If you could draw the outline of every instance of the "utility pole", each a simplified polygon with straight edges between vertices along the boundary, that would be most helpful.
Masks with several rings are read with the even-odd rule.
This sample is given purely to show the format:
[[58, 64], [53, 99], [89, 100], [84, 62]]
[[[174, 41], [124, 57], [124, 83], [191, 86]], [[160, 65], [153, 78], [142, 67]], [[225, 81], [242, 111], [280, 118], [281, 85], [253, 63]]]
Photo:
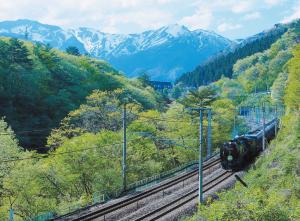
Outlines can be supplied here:
[[238, 110], [236, 108], [235, 110], [233, 122], [233, 128], [232, 139], [234, 139], [237, 134], [236, 123], [236, 116], [238, 113], [237, 114]]
[[277, 135], [277, 127], [279, 123], [277, 112], [277, 105], [275, 105], [275, 117], [276, 121], [275, 130], [275, 138]]
[[124, 104], [123, 109], [123, 115], [122, 119], [123, 127], [123, 140], [122, 157], [122, 179], [123, 191], [125, 192], [127, 188], [126, 177], [126, 147], [127, 143], [126, 138], [126, 104]]
[[[202, 204], [204, 200], [203, 199], [203, 113], [206, 109], [210, 114], [208, 116], [208, 118], [211, 118], [211, 109], [209, 108], [205, 108], [199, 107], [201, 108], [188, 108], [190, 109], [199, 111], [199, 119], [200, 123], [199, 128], [199, 189], [198, 187], [199, 195], [199, 203]], [[208, 134], [210, 130], [211, 132], [211, 123], [209, 123], [210, 127], [209, 125]], [[209, 141], [210, 143], [211, 145], [211, 141]]]
[[207, 159], [211, 157], [211, 145], [212, 141], [211, 143], [212, 135], [211, 120], [212, 116], [211, 111], [211, 109], [208, 109], [208, 121], [207, 136], [207, 157], [206, 157]]
[[9, 221], [14, 221], [14, 211], [12, 207], [10, 209], [10, 216]]
[[265, 137], [265, 106], [263, 102], [262, 111], [262, 116], [263, 120], [262, 118], [263, 122], [263, 134], [262, 147], [263, 152], [265, 149], [265, 140], [266, 142]]
[[203, 189], [202, 191], [203, 185], [203, 167], [202, 150], [203, 146], [202, 142], [203, 132], [203, 117], [202, 113], [203, 109], [201, 108], [200, 107], [200, 112], [199, 121], [200, 119], [199, 133], [200, 137], [199, 135], [199, 203], [202, 204], [203, 202]]
[[255, 121], [257, 125], [258, 123], [258, 110], [256, 106], [254, 107], [255, 109]]
[[258, 115], [257, 114], [258, 120], [259, 126], [261, 123], [261, 108], [259, 107], [257, 107]]

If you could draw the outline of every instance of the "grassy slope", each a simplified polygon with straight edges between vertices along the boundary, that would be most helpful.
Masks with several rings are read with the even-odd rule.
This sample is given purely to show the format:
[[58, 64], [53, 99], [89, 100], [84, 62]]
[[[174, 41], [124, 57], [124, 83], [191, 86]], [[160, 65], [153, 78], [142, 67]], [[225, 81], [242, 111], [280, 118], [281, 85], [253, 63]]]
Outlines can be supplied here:
[[293, 53], [294, 57], [289, 62], [289, 78], [285, 93], [286, 116], [283, 118], [282, 127], [276, 139], [270, 144], [269, 148], [257, 161], [253, 167], [244, 178], [249, 187], [247, 189], [238, 183], [232, 190], [223, 192], [219, 194], [220, 200], [214, 202], [210, 204], [201, 206], [197, 215], [190, 220], [271, 220], [300, 220], [300, 124], [299, 103], [300, 87], [300, 46], [297, 46]]
[[256, 163], [254, 168], [250, 170], [243, 180], [248, 184], [249, 188], [245, 188], [241, 184], [237, 183], [234, 189], [219, 194], [220, 200], [215, 202], [208, 206], [202, 206], [198, 214], [190, 220], [198, 220], [200, 216], [205, 220], [283, 220], [300, 220], [300, 151], [299, 147], [300, 121], [299, 115], [291, 115], [284, 118], [283, 127], [279, 134], [277, 139], [272, 142], [268, 150]]

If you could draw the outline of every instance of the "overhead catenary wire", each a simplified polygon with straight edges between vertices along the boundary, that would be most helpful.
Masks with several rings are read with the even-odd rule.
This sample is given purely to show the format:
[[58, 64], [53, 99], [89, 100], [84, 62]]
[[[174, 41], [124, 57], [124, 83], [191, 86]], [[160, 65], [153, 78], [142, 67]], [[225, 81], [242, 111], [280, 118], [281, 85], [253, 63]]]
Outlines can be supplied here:
[[139, 118], [142, 118], [146, 119], [159, 121], [164, 122], [171, 122], [176, 123], [183, 122], [188, 123], [188, 121], [185, 121], [181, 119], [171, 118], [164, 118], [166, 117], [160, 118], [150, 117], [146, 116], [138, 115]]
[[[0, 163], [7, 162], [17, 161], [19, 160], [38, 159], [42, 159], [52, 155], [57, 155], [68, 154], [74, 152], [84, 151], [86, 150], [98, 148], [99, 147], [94, 147], [90, 148], [86, 148], [79, 150], [71, 151], [60, 153], [51, 153], [43, 155], [38, 156], [34, 156], [26, 158], [6, 159], [0, 159]], [[190, 123], [187, 121], [185, 121], [174, 118], [169, 118], [171, 117], [165, 118], [158, 118], [145, 116], [137, 115], [137, 117], [152, 120], [167, 122], [176, 122], [176, 123], [181, 122]], [[50, 129], [49, 128], [45, 129], [29, 130], [16, 132], [18, 134], [28, 133], [37, 132], [49, 131]], [[13, 132], [1, 133], [0, 134], [1, 135], [11, 135], [15, 132], [12, 131]], [[117, 143], [108, 145], [109, 146], [113, 146], [123, 144], [121, 143]], [[171, 139], [160, 139], [162, 141], [163, 140], [173, 140]], [[248, 121], [249, 121], [257, 123], [253, 120], [251, 121], [249, 118]], [[177, 130], [180, 129], [185, 128], [183, 127], [181, 128], [176, 128]], [[231, 110], [237, 110], [239, 109], [235, 108]], [[175, 130], [170, 130], [172, 131], [165, 131], [167, 132], [171, 132]], [[138, 139], [146, 138], [148, 137], [142, 137]], [[178, 140], [182, 140], [182, 138], [178, 138]], [[250, 108], [256, 108], [254, 107], [247, 107]], [[190, 140], [197, 140], [195, 139], [189, 139]], [[188, 139], [184, 139], [184, 140], [188, 140]], [[107, 145], [103, 146], [106, 147]], [[156, 139], [156, 140], [160, 140], [158, 139]]]
[[17, 134], [21, 134], [32, 133], [39, 132], [50, 131], [56, 128], [48, 128], [46, 129], [42, 129], [30, 130], [18, 131], [14, 131], [12, 130], [10, 134], [10, 132], [6, 132], [4, 133], [5, 132], [0, 132], [0, 135], [6, 135]]
[[[177, 117], [161, 117], [163, 118], [152, 117], [140, 115], [134, 114], [136, 116], [139, 118], [142, 118], [151, 120], [164, 122], [177, 123], [181, 122], [186, 123], [192, 123], [187, 120], [178, 119]], [[57, 128], [46, 128], [44, 129], [26, 130], [22, 131], [18, 131], [6, 132], [7, 133], [0, 132], [0, 135], [11, 135], [12, 133], [19, 134], [25, 134], [39, 132], [51, 131], [52, 130]], [[262, 108], [259, 106], [243, 106], [240, 108]], [[240, 109], [238, 108], [226, 108], [228, 110], [232, 110], [237, 111]], [[269, 107], [278, 107], [275, 105], [269, 105]], [[190, 118], [190, 121], [192, 121], [198, 118]], [[184, 117], [188, 115], [180, 115], [180, 116]], [[29, 135], [32, 136], [33, 134]], [[130, 113], [132, 114], [134, 113]]]
[[[175, 118], [169, 118], [171, 117], [165, 118], [167, 117], [159, 118], [144, 116], [135, 114], [133, 114], [139, 118], [143, 118], [146, 119], [159, 121], [166, 122], [175, 122], [173, 123], [183, 122], [188, 123], [188, 121], [185, 121], [181, 119]], [[41, 132], [50, 131], [58, 128], [46, 128], [44, 129], [29, 130], [19, 131], [12, 131], [11, 133], [9, 132], [0, 132], [0, 135], [7, 135], [18, 134], [16, 135], [22, 134], [26, 134], [30, 133]], [[31, 137], [34, 134], [30, 134]]]
[[[85, 148], [77, 150], [68, 151], [57, 153], [41, 154], [37, 156], [33, 156], [22, 158], [11, 158], [13, 159], [8, 158], [4, 158], [0, 159], [0, 163], [6, 163], [19, 161], [35, 159], [43, 159], [47, 158], [51, 156], [62, 155], [74, 153], [78, 152], [82, 152], [88, 150], [97, 149], [100, 147], [88, 147], [90, 148]], [[153, 136], [143, 136], [141, 137], [127, 140], [130, 142], [132, 141], [136, 141], [149, 138], [158, 141], [169, 141], [182, 140], [182, 138], [168, 139], [158, 139]], [[116, 143], [100, 146], [103, 147], [112, 147], [117, 145], [121, 145], [124, 143], [122, 142], [118, 142], [120, 143]], [[196, 139], [188, 138], [190, 139], [184, 139], [185, 141], [192, 140], [198, 140]], [[174, 143], [175, 145], [177, 144], [175, 143]]]
[[[6, 163], [10, 162], [26, 160], [35, 159], [42, 159], [46, 158], [50, 156], [54, 156], [59, 155], [69, 154], [77, 152], [82, 152], [88, 150], [94, 149], [98, 149], [100, 147], [88, 147], [90, 148], [86, 148], [77, 150], [67, 151], [59, 153], [39, 154], [41, 155], [37, 156], [34, 156], [22, 158], [15, 158], [11, 159], [7, 158], [3, 159], [0, 159], [0, 163]], [[115, 143], [107, 145], [100, 146], [103, 147], [112, 147], [118, 145], [122, 145], [123, 143], [121, 142], [119, 143]], [[140, 140], [146, 137], [138, 137], [140, 138], [130, 139], [127, 141], [135, 141]]]

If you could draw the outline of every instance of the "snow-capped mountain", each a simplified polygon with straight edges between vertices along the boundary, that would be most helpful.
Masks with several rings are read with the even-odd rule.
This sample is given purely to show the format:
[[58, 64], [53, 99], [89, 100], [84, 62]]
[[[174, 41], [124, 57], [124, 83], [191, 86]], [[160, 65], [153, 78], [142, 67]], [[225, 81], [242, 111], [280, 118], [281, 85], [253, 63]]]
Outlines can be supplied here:
[[49, 44], [53, 47], [64, 50], [69, 46], [75, 46], [83, 53], [87, 53], [94, 57], [100, 58], [108, 61], [116, 68], [124, 72], [127, 76], [132, 77], [136, 76], [140, 73], [145, 71], [149, 73], [152, 79], [159, 80], [173, 80], [183, 73], [192, 70], [200, 63], [219, 52], [233, 45], [233, 42], [213, 32], [202, 30], [191, 31], [184, 26], [176, 25], [178, 24], [163, 27], [159, 29], [146, 31], [138, 34], [108, 34], [91, 28], [63, 29], [57, 26], [47, 25], [34, 21], [24, 20], [8, 21], [0, 22], [0, 36], [14, 37]]

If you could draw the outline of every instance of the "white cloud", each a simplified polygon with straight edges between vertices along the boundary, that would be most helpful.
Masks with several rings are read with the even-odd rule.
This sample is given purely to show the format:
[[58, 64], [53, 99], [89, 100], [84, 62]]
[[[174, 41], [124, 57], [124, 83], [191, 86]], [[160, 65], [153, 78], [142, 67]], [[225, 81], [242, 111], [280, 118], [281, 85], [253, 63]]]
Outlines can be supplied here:
[[249, 0], [247, 1], [239, 1], [234, 3], [236, 4], [233, 4], [232, 9], [233, 12], [236, 13], [243, 13], [251, 10], [254, 2], [253, 1], [249, 1]]
[[223, 23], [219, 25], [218, 26], [217, 28], [219, 32], [226, 32], [234, 30], [239, 29], [243, 26], [239, 24], [234, 24], [228, 23], [224, 22], [226, 23]]
[[[122, 32], [133, 32], [135, 31], [130, 29], [132, 28], [128, 28], [128, 26], [134, 27], [133, 28], [133, 29], [138, 27], [139, 28], [144, 30], [147, 29], [155, 29], [165, 25], [168, 24], [172, 23], [172, 15], [166, 12], [163, 12], [158, 10], [144, 9], [134, 13], [126, 13], [112, 14], [106, 17], [105, 18], [104, 22], [107, 27], [103, 28], [102, 31], [117, 32], [117, 30], [122, 30]], [[123, 27], [127, 27], [127, 30], [123, 30]], [[164, 20], [160, 19], [164, 17]]]
[[[43, 23], [61, 26], [68, 28], [83, 26], [88, 27], [92, 27], [106, 32], [121, 33], [129, 33], [138, 32], [174, 23], [178, 23], [187, 26], [191, 29], [203, 29], [226, 30], [236, 30], [240, 25], [233, 24], [238, 18], [240, 24], [246, 26], [246, 21], [268, 16], [269, 10], [272, 10], [273, 6], [292, 4], [292, 0], [185, 0], [184, 2], [181, 0], [108, 0], [53, 0], [49, 1], [37, 0], [0, 0], [0, 20], [13, 20], [21, 18], [26, 18], [39, 21]], [[283, 19], [287, 21], [299, 17], [299, 9], [293, 11], [291, 6], [289, 10], [290, 15]]]
[[267, 5], [274, 6], [282, 3], [284, 1], [280, 0], [264, 0], [264, 1]]
[[[195, 9], [194, 14], [183, 17], [179, 22], [181, 24], [186, 24], [189, 28], [193, 29], [202, 28], [206, 29], [211, 27], [218, 22], [216, 18], [217, 18], [219, 14], [224, 13], [233, 13], [238, 14], [248, 12], [252, 10], [255, 5], [256, 0], [213, 0], [215, 1], [207, 0], [198, 0], [191, 3]], [[224, 18], [223, 25], [218, 25], [222, 28], [226, 22], [226, 18]], [[230, 25], [230, 28], [237, 28], [237, 26]], [[257, 13], [254, 15], [251, 17], [259, 16]]]
[[185, 25], [194, 30], [195, 29], [208, 29], [213, 19], [213, 15], [211, 11], [207, 9], [203, 8], [201, 9], [199, 8], [193, 15], [184, 17], [177, 23], [184, 25]]
[[299, 18], [300, 18], [300, 3], [299, 3], [295, 6], [294, 6], [292, 14], [290, 16], [286, 16], [281, 22], [283, 23], [287, 23]]
[[[160, 25], [165, 25], [169, 23], [173, 23], [175, 19], [172, 16], [171, 12], [168, 7], [169, 4], [180, 3], [182, 2], [179, 0], [111, 0], [109, 2], [105, 0], [88, 0], [84, 1], [80, 0], [53, 0], [49, 1], [31, 0], [13, 0], [15, 1], [0, 0], [0, 20], [13, 20], [21, 18], [26, 18], [39, 21], [43, 23], [56, 25], [66, 27], [72, 27], [85, 26], [103, 30], [108, 30], [112, 32], [124, 32], [141, 31], [148, 28], [158, 27]], [[128, 31], [125, 30], [127, 25]]]
[[261, 13], [259, 12], [254, 12], [246, 14], [243, 18], [245, 20], [253, 20], [257, 19], [261, 17]]

